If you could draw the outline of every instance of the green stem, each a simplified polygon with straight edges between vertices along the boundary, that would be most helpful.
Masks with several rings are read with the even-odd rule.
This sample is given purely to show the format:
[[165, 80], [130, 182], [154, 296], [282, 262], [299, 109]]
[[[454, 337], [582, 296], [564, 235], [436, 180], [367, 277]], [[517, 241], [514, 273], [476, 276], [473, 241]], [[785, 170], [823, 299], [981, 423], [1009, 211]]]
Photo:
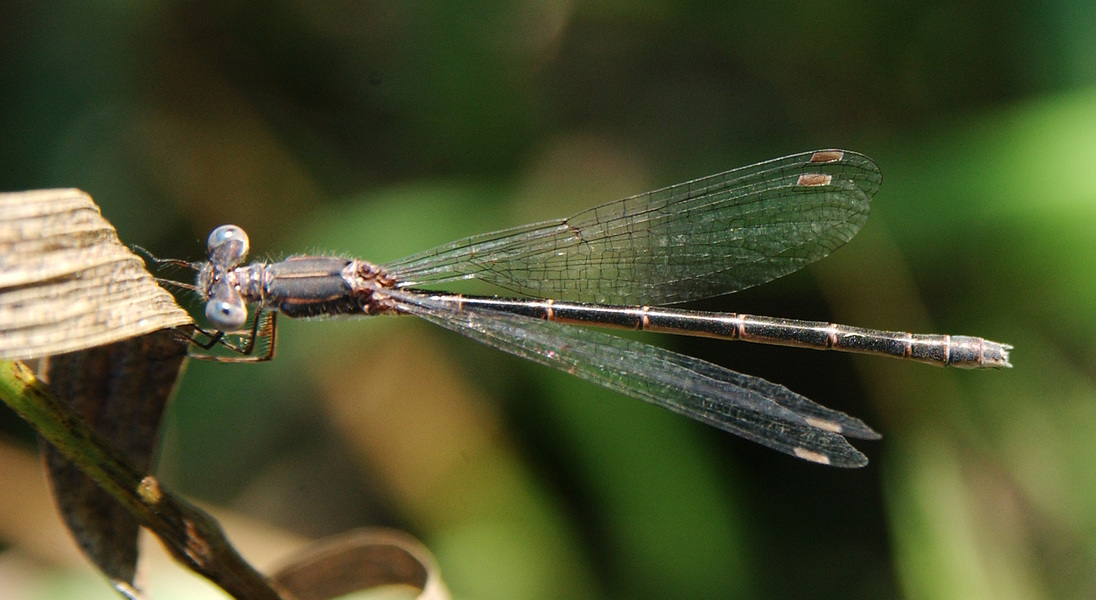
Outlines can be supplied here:
[[155, 478], [141, 473], [81, 418], [60, 401], [25, 365], [16, 361], [0, 361], [0, 398], [108, 493], [116, 499], [144, 526], [154, 533], [178, 560], [216, 584], [235, 598], [242, 600], [281, 600], [281, 596], [269, 585], [265, 578], [243, 559], [230, 544], [215, 520], [203, 511], [164, 490]]

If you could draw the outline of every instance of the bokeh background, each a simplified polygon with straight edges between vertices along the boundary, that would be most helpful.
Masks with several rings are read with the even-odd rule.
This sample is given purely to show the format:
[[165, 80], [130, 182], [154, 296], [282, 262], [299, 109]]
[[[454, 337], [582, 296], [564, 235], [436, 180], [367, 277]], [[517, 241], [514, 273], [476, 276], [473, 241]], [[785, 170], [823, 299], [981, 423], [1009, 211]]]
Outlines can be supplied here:
[[[220, 512], [237, 540], [257, 530], [312, 539], [362, 526], [389, 525], [418, 535], [436, 554], [444, 577], [458, 598], [843, 598], [1093, 598], [1096, 585], [1096, 4], [1084, 0], [831, 2], [513, 1], [481, 2], [131, 1], [0, 2], [0, 190], [79, 186], [93, 195], [125, 240], [164, 256], [201, 260], [208, 230], [229, 221], [248, 230], [257, 259], [308, 251], [351, 254], [382, 262], [472, 233], [571, 213], [593, 204], [784, 154], [822, 147], [854, 148], [875, 158], [885, 179], [863, 232], [834, 256], [785, 279], [697, 306], [914, 331], [977, 335], [1014, 344], [1012, 371], [960, 372], [884, 359], [688, 339], [645, 338], [775, 382], [871, 423], [885, 438], [858, 444], [873, 462], [855, 472], [810, 465], [405, 318], [282, 323], [278, 358], [263, 366], [191, 363], [167, 419], [160, 472], [168, 486]], [[113, 598], [113, 592], [73, 554], [42, 491], [28, 427], [1, 411], [0, 598]], [[153, 598], [221, 597], [168, 562], [149, 566]], [[282, 548], [260, 544], [252, 553], [277, 555]]]

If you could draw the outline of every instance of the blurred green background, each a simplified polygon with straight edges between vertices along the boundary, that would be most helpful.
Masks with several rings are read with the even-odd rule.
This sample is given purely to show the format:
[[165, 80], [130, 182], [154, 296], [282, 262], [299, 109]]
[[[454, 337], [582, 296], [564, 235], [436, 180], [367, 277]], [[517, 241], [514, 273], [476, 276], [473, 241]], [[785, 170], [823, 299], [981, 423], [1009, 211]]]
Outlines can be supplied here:
[[[574, 212], [593, 204], [784, 154], [821, 147], [848, 147], [874, 157], [885, 179], [863, 232], [836, 255], [785, 279], [698, 307], [840, 322], [869, 327], [982, 336], [1015, 345], [1011, 372], [962, 372], [880, 359], [691, 339], [646, 339], [779, 383], [830, 407], [861, 417], [885, 436], [859, 445], [873, 462], [850, 472], [809, 464], [478, 345], [409, 318], [282, 323], [278, 360], [262, 365], [191, 363], [167, 419], [160, 471], [168, 485], [196, 500], [230, 509], [279, 529], [316, 537], [372, 524], [412, 531], [436, 553], [445, 579], [458, 598], [832, 598], [1096, 598], [1096, 42], [1096, 3], [1080, 0], [1005, 2], [482, 2], [51, 2], [0, 3], [0, 191], [76, 186], [90, 192], [127, 241], [164, 256], [201, 260], [210, 228], [231, 221], [251, 233], [252, 257], [277, 259], [294, 252], [347, 253], [382, 262], [469, 234]], [[26, 598], [86, 598], [100, 588], [10, 539], [0, 539], [0, 590], [20, 581]], [[2, 440], [29, 448], [33, 438], [15, 416], [2, 412]], [[155, 589], [155, 598], [198, 597], [168, 585]]]

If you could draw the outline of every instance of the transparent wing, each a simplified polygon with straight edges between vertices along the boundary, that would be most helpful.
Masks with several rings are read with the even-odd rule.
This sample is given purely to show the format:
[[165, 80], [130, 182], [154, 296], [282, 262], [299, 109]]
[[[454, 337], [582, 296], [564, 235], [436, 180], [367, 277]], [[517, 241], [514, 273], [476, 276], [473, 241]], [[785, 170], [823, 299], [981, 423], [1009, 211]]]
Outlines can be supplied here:
[[476, 278], [522, 294], [584, 302], [626, 304], [682, 302], [733, 292], [786, 275], [822, 258], [851, 239], [866, 220], [872, 198], [882, 180], [877, 165], [864, 155], [842, 150], [822, 150], [768, 161], [634, 196], [586, 210], [574, 216], [470, 237], [384, 265], [403, 288]]
[[793, 456], [839, 467], [860, 467], [868, 460], [842, 436], [873, 440], [880, 437], [860, 420], [817, 404], [779, 385], [667, 350], [594, 330], [484, 309], [458, 308], [456, 304], [396, 289], [390, 293], [398, 311], [415, 315], [503, 351], [561, 370], [610, 389], [662, 407]]

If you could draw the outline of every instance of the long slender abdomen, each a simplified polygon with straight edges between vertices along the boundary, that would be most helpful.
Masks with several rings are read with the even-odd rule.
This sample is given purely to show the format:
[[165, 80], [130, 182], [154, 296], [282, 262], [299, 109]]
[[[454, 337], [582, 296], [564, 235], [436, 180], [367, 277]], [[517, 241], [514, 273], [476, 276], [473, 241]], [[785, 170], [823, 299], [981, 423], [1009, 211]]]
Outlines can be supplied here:
[[830, 323], [728, 313], [721, 313], [639, 306], [608, 306], [566, 302], [449, 295], [436, 295], [441, 299], [450, 298], [462, 306], [483, 308], [570, 324], [591, 325], [754, 342], [758, 343], [891, 356], [939, 366], [966, 368], [1012, 367], [1008, 361], [1010, 346], [975, 337], [934, 334], [917, 334], [861, 328]]

